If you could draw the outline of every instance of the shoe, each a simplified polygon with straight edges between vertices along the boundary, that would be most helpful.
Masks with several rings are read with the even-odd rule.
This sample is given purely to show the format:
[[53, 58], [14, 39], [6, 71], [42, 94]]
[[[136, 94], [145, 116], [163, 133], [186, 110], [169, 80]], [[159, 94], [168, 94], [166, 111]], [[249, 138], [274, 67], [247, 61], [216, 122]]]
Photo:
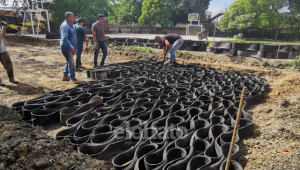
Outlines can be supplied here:
[[5, 86], [5, 84], [1, 82], [1, 78], [0, 80], [0, 86]]
[[14, 79], [14, 76], [13, 71], [7, 71], [7, 74], [9, 78], [9, 82], [14, 83], [18, 83], [18, 81]]
[[63, 81], [70, 81], [71, 80], [69, 76], [64, 76], [62, 80]]
[[83, 71], [83, 68], [82, 70], [79, 66], [79, 68], [76, 68], [75, 71]]
[[69, 81], [75, 84], [81, 84], [80, 81], [79, 81], [76, 79], [71, 79], [71, 81]]

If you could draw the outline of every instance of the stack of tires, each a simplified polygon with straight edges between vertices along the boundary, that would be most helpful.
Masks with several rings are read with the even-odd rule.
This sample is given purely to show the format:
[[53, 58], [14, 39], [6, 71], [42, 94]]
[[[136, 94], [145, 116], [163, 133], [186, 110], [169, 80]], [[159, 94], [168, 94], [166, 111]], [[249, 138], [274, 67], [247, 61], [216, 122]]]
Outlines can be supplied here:
[[258, 43], [233, 43], [233, 47], [232, 48], [237, 51], [237, 56], [242, 57], [248, 57], [263, 58], [265, 53], [263, 53], [265, 52], [260, 50], [260, 44]]
[[216, 54], [222, 54], [231, 56], [246, 57], [263, 58], [272, 59], [276, 59], [278, 50], [279, 48], [278, 59], [293, 59], [300, 54], [300, 46], [298, 45], [283, 45], [275, 44], [268, 44], [252, 43], [248, 43], [226, 42], [212, 42], [212, 47], [208, 50]]
[[[160, 44], [157, 44], [154, 39], [135, 38], [129, 37], [115, 38], [117, 37], [112, 37], [107, 39], [110, 44], [112, 44], [115, 46], [132, 46], [147, 47], [159, 49], [161, 49], [164, 47]], [[188, 40], [184, 40], [184, 41], [183, 45], [179, 48], [179, 50], [192, 51], [206, 51], [207, 47], [208, 45], [209, 47], [209, 42], [205, 41], [198, 41]], [[92, 40], [92, 37], [88, 37], [88, 38]]]
[[217, 54], [222, 54], [235, 56], [236, 54], [236, 50], [233, 50], [232, 47], [232, 43], [230, 42], [214, 42], [213, 41], [212, 46], [209, 51], [214, 53]]
[[293, 51], [293, 46], [291, 45], [280, 45], [280, 48], [279, 45], [267, 44], [261, 44], [260, 46], [260, 50], [265, 52], [265, 58], [272, 59], [276, 59], [278, 50], [279, 48], [278, 59], [294, 59], [297, 55], [297, 51]]

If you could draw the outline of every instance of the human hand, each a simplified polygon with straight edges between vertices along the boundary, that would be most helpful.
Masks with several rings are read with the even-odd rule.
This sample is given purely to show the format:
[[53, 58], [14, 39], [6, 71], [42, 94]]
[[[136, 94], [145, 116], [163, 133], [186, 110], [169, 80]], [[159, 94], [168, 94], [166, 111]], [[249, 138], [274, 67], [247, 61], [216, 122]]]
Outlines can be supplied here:
[[74, 56], [76, 52], [75, 49], [71, 49], [71, 54]]

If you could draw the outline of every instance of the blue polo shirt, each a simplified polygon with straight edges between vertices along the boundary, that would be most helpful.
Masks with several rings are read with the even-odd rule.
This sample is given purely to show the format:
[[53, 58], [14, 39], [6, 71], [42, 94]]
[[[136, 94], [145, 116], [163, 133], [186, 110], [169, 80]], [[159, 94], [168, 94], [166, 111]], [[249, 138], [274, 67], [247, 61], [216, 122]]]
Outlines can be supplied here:
[[76, 36], [75, 31], [72, 25], [71, 25], [65, 20], [60, 26], [60, 34], [61, 38], [60, 43], [61, 52], [71, 52], [72, 48], [73, 50], [74, 48], [77, 53], [76, 40]]
[[84, 26], [83, 28], [80, 24], [76, 24], [72, 27], [74, 27], [76, 34], [77, 43], [77, 47], [79, 47], [83, 48], [84, 35], [85, 36], [86, 36], [86, 32], [84, 28]]

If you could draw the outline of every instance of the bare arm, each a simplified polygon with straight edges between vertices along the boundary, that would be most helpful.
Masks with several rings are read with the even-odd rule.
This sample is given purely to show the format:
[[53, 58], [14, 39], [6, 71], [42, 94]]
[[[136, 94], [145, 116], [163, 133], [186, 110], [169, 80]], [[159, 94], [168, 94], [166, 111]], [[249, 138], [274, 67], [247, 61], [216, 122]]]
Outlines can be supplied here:
[[165, 58], [166, 54], [166, 52], [165, 54], [166, 50], [166, 46], [163, 46], [163, 55]]
[[170, 48], [170, 42], [169, 44], [168, 40], [165, 41], [166, 46], [166, 50], [167, 52]]
[[6, 30], [5, 26], [2, 26], [2, 38], [4, 38], [6, 34]]
[[97, 43], [96, 34], [96, 32], [94, 31], [92, 32], [93, 36], [93, 39], [95, 43]]
[[87, 38], [88, 37], [84, 36], [84, 40], [87, 44], [88, 43]]
[[104, 30], [103, 33], [104, 36], [106, 42], [106, 39], [107, 41], [106, 36]]

